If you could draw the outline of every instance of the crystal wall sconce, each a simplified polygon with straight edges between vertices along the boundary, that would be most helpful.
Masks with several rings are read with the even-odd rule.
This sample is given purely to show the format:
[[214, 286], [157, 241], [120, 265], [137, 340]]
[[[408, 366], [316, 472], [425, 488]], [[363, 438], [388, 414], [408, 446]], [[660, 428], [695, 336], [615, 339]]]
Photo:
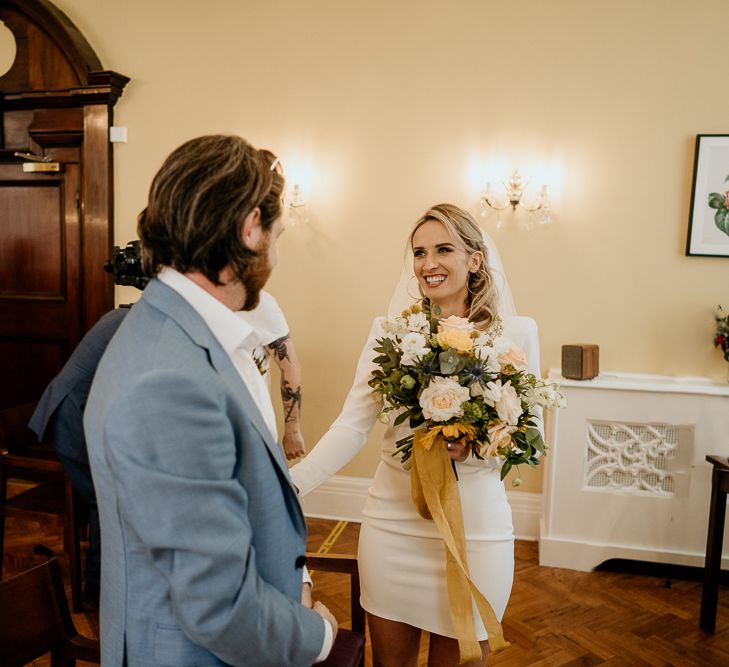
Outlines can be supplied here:
[[528, 184], [523, 182], [522, 178], [518, 171], [514, 171], [508, 182], [502, 182], [505, 193], [506, 199], [499, 199], [491, 189], [491, 184], [487, 183], [480, 199], [480, 212], [482, 217], [488, 218], [492, 212], [496, 212], [496, 228], [502, 228], [503, 222], [500, 212], [510, 207], [514, 212], [519, 207], [528, 212], [528, 220], [524, 226], [529, 229], [533, 228], [533, 220], [535, 216], [540, 226], [547, 226], [552, 223], [550, 202], [547, 190], [547, 185], [543, 184], [535, 199], [529, 203], [523, 202], [523, 196]]
[[295, 226], [305, 224], [309, 221], [309, 210], [307, 205], [301, 188], [299, 184], [294, 183], [291, 188], [287, 193], [286, 199], [287, 219], [289, 226]]

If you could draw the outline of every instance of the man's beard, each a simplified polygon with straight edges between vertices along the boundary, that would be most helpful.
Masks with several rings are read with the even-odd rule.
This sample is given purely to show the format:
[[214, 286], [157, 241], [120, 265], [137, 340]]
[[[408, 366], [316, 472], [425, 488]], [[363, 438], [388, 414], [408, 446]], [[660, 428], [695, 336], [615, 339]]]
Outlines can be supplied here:
[[241, 272], [240, 279], [246, 291], [246, 296], [244, 304], [241, 310], [247, 311], [253, 310], [259, 304], [261, 291], [265, 285], [272, 272], [272, 268], [269, 261], [268, 252], [270, 242], [270, 238], [267, 234], [262, 245], [257, 251], [257, 255]]

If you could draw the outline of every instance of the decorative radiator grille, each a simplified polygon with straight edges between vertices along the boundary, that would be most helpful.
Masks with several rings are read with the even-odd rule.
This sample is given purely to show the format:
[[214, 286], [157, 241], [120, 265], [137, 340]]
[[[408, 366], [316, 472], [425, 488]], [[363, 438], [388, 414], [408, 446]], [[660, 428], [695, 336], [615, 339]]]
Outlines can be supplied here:
[[676, 458], [685, 459], [688, 451], [680, 451], [679, 442], [682, 449], [690, 450], [692, 442], [686, 442], [686, 435], [693, 436], [693, 427], [662, 424], [628, 423], [593, 420], [587, 420], [586, 457], [584, 487], [607, 491], [611, 490], [665, 496], [676, 495]]

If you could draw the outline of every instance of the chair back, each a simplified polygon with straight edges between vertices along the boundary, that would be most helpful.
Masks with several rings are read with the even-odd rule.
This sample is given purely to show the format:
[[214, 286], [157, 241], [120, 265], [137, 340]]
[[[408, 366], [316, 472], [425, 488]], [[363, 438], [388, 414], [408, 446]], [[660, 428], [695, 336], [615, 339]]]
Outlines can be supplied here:
[[307, 553], [307, 566], [312, 571], [317, 570], [348, 575], [350, 580], [350, 601], [352, 630], [340, 628], [333, 646], [327, 659], [320, 663], [320, 667], [364, 667], [365, 649], [365, 614], [360, 602], [360, 588], [358, 562], [356, 555], [346, 554], [331, 554]]
[[52, 665], [74, 665], [73, 640], [78, 637], [68, 606], [58, 561], [54, 558], [0, 583], [0, 650], [1, 662], [4, 667], [21, 667], [49, 652], [53, 652]]
[[27, 447], [39, 444], [35, 434], [27, 425], [31, 418], [38, 403], [30, 403], [22, 405], [16, 406], [0, 410], [0, 450], [5, 449], [10, 452], [21, 451]]
[[[76, 495], [51, 442], [47, 439], [39, 444], [36, 435], [27, 425], [36, 408], [36, 402], [0, 410], [0, 580], [3, 571], [5, 516], [21, 516], [40, 521], [47, 521], [49, 516], [61, 519], [64, 525], [64, 544], [70, 560], [73, 603], [74, 612], [82, 611], [81, 573], [80, 520]], [[8, 498], [8, 480], [12, 477], [34, 483], [31, 487]]]

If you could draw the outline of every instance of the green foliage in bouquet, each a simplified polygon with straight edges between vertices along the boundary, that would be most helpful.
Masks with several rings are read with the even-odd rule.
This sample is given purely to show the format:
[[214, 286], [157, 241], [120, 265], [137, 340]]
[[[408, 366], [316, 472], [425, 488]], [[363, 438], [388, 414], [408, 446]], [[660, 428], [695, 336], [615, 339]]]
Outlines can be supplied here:
[[[498, 318], [487, 332], [479, 332], [467, 319], [452, 317], [439, 321], [432, 319], [429, 309], [416, 305], [399, 316], [382, 320], [384, 335], [376, 340], [374, 361], [378, 368], [373, 371], [369, 384], [383, 399], [382, 421], [389, 421], [389, 412], [396, 412], [394, 427], [407, 422], [412, 430], [424, 428], [434, 436], [438, 434], [448, 441], [460, 441], [478, 459], [496, 456], [503, 458], [502, 480], [513, 467], [525, 463], [533, 467], [539, 463], [547, 448], [537, 425], [537, 407], [560, 407], [565, 402], [555, 383], [545, 382], [528, 372], [524, 353], [502, 337], [503, 327]], [[413, 434], [397, 441], [395, 455], [399, 455], [404, 466], [408, 468], [412, 454]]]

